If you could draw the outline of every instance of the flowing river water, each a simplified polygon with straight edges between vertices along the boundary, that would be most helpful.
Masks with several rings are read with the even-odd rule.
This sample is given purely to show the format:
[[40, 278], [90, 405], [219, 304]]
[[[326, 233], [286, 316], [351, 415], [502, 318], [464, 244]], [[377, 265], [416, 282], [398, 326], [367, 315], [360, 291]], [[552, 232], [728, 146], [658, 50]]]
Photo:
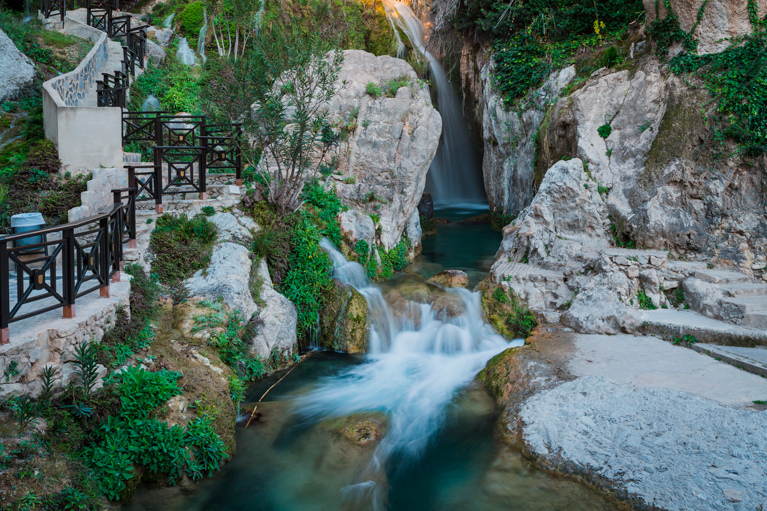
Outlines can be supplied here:
[[[328, 242], [322, 244], [331, 255], [336, 278], [358, 289], [368, 301], [371, 318], [370, 353], [362, 357], [326, 352], [315, 352], [269, 393], [259, 408], [260, 418], [246, 429], [240, 423], [236, 433], [237, 453], [220, 472], [187, 490], [139, 491], [126, 509], [146, 511], [205, 510], [301, 511], [366, 510], [377, 511], [442, 510], [497, 511], [505, 510], [592, 511], [612, 509], [599, 495], [573, 482], [545, 475], [497, 439], [499, 413], [490, 394], [473, 379], [492, 356], [523, 341], [508, 341], [497, 335], [482, 319], [479, 294], [462, 289], [433, 290], [457, 306], [458, 313], [435, 312], [428, 304], [409, 301], [396, 307], [390, 304], [391, 292], [427, 285], [424, 278], [446, 267], [474, 265], [476, 279], [489, 261], [480, 226], [473, 220], [461, 222], [459, 218], [473, 216], [477, 211], [456, 209], [437, 212], [457, 220], [439, 234], [425, 240], [424, 254], [410, 267], [387, 283], [370, 284], [360, 264], [349, 262]], [[275, 375], [250, 388], [245, 401], [255, 402], [281, 375]], [[488, 245], [498, 246], [499, 236], [496, 232]], [[457, 239], [463, 250], [451, 249]]]

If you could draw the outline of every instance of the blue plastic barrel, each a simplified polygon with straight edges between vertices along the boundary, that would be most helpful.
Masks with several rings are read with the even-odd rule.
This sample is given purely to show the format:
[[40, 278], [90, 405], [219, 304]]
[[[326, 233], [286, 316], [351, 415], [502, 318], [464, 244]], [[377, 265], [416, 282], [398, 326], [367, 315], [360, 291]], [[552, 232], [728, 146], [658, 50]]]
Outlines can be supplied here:
[[[33, 213], [24, 213], [11, 216], [11, 229], [14, 234], [32, 231], [43, 228], [45, 226], [45, 222], [41, 213], [37, 212]], [[21, 239], [15, 241], [15, 245], [18, 247], [40, 243], [43, 241], [42, 236], [32, 236]]]

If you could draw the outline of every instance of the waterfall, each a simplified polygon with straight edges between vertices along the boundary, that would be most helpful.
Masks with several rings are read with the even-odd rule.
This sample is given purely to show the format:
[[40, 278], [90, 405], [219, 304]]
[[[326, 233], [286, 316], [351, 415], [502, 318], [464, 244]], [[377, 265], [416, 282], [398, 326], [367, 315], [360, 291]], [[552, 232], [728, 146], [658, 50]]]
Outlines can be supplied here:
[[437, 91], [437, 105], [443, 120], [443, 131], [438, 150], [427, 177], [427, 188], [432, 194], [436, 204], [477, 203], [486, 202], [480, 160], [463, 114], [460, 102], [440, 63], [425, 47], [423, 25], [407, 4], [391, 0], [386, 0], [386, 4], [391, 6], [397, 14], [395, 20], [398, 26], [404, 31], [414, 48], [428, 61]]
[[406, 48], [402, 40], [398, 30], [394, 23], [391, 10], [392, 11], [393, 7], [391, 7], [388, 3], [384, 3], [384, 8], [386, 16], [394, 32], [396, 38], [397, 44], [397, 49], [396, 54], [397, 58], [404, 59], [405, 53]]
[[172, 24], [175, 14], [176, 13], [172, 13], [164, 20], [163, 24], [162, 24], [164, 28], [168, 28], [168, 29], [172, 28]]
[[[331, 256], [335, 278], [356, 288], [367, 300], [371, 319], [369, 354], [365, 363], [356, 365], [339, 376], [326, 379], [317, 388], [298, 399], [300, 413], [308, 418], [339, 417], [366, 411], [384, 411], [389, 417], [388, 431], [377, 447], [371, 464], [361, 472], [357, 483], [345, 488], [345, 498], [364, 505], [366, 509], [380, 509], [385, 498], [386, 473], [417, 459], [431, 438], [443, 425], [447, 407], [459, 391], [467, 385], [492, 357], [509, 347], [523, 345], [523, 340], [508, 342], [483, 321], [479, 294], [463, 289], [448, 289], [443, 292], [461, 303], [463, 312], [449, 319], [429, 305], [409, 301], [406, 313], [398, 317], [390, 309], [379, 288], [369, 282], [361, 265], [347, 260], [327, 239], [320, 244]], [[397, 465], [387, 467], [389, 459]]]
[[262, 22], [265, 9], [265, 0], [260, 0], [260, 6], [258, 10], [254, 19], [255, 23], [254, 22], [255, 33], [259, 33]]
[[198, 43], [197, 50], [204, 64], [206, 62], [205, 51], [205, 41], [208, 25], [208, 21], [207, 14], [205, 6], [203, 9], [204, 17], [204, 23], [200, 30], [198, 38]]
[[193, 50], [190, 48], [186, 37], [181, 37], [183, 38], [179, 38], [178, 46], [178, 50], [176, 54], [177, 59], [186, 65], [197, 65], [198, 61]]
[[21, 22], [26, 23], [32, 19], [32, 15], [30, 13], [30, 0], [25, 0], [25, 16]]

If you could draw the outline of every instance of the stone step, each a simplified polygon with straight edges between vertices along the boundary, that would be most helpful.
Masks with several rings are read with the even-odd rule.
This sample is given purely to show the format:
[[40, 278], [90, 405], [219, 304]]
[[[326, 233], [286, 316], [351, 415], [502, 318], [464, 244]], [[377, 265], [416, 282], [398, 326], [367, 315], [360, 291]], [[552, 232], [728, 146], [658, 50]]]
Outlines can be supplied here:
[[555, 279], [562, 280], [564, 277], [563, 272], [544, 269], [537, 266], [524, 263], [510, 262], [506, 262], [495, 265], [492, 271], [500, 281], [509, 276], [526, 278], [527, 280], [546, 279]]
[[767, 330], [767, 311], [758, 311], [745, 314], [743, 319], [742, 324], [749, 327]]
[[142, 157], [141, 153], [127, 152], [123, 152], [123, 162], [126, 163], [141, 163], [141, 157]]
[[750, 348], [726, 346], [722, 346], [710, 344], [697, 343], [690, 346], [696, 351], [706, 354], [719, 360], [728, 363], [746, 371], [765, 377], [767, 377], [767, 348], [762, 347]]
[[667, 268], [673, 271], [686, 274], [691, 274], [697, 271], [705, 271], [707, 268], [707, 263], [703, 262], [691, 261], [673, 261], [669, 260], [666, 264]]
[[696, 271], [694, 277], [696, 278], [714, 284], [723, 284], [744, 283], [750, 281], [749, 277], [741, 273], [728, 270], [722, 270], [706, 269], [708, 270]]
[[731, 284], [723, 286], [722, 287], [726, 295], [734, 297], [757, 296], [767, 296], [767, 285], [763, 284], [747, 283], [739, 283], [737, 284]]
[[734, 310], [743, 315], [754, 312], [760, 312], [767, 311], [767, 296], [741, 296], [739, 297], [732, 297], [721, 299], [722, 306], [732, 310]]
[[699, 341], [719, 345], [748, 347], [767, 346], [767, 329], [760, 329], [737, 325], [704, 316], [695, 312], [659, 309], [643, 311], [641, 317], [646, 332], [656, 335], [667, 340], [671, 340], [675, 337], [682, 339], [685, 335], [692, 335]]
[[669, 251], [667, 250], [630, 249], [613, 247], [602, 250], [603, 254], [613, 257], [638, 258], [643, 264], [646, 264], [650, 257], [654, 257], [666, 261], [668, 258]]

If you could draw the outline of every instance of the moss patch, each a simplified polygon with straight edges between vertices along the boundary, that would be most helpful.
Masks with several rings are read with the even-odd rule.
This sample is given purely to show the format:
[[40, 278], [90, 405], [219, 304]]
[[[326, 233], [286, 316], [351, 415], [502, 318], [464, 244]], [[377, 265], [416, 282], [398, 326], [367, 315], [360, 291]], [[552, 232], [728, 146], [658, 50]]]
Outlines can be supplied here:
[[481, 283], [479, 288], [482, 293], [482, 306], [487, 320], [495, 329], [501, 335], [508, 339], [527, 338], [538, 324], [534, 314], [528, 309], [526, 305], [512, 290], [494, 284], [487, 279]]

